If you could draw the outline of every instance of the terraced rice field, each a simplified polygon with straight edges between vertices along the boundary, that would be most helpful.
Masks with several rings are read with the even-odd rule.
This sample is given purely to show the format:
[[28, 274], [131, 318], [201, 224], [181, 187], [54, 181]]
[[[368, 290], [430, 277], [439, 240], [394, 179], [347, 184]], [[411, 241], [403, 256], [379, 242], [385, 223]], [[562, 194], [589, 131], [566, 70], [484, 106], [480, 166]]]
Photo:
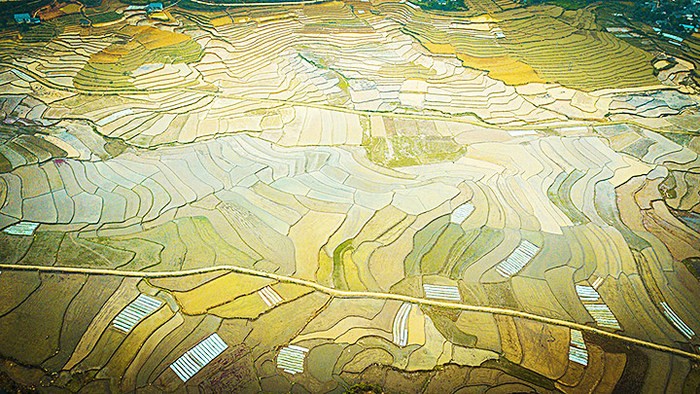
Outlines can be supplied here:
[[76, 88], [87, 91], [110, 91], [127, 90], [134, 87], [133, 76], [141, 76], [145, 78], [160, 66], [191, 63], [199, 60], [201, 53], [201, 47], [185, 34], [165, 31], [147, 26], [133, 26], [127, 25], [112, 34], [120, 40], [92, 55], [88, 61], [75, 76], [73, 82]]
[[368, 0], [235, 7], [194, 2], [167, 3], [166, 18], [149, 17], [144, 8], [106, 0], [96, 7], [57, 3], [40, 10], [45, 20], [37, 26], [9, 26], [0, 31], [0, 345], [0, 391], [103, 392], [341, 392], [373, 388], [378, 392], [640, 392], [697, 391], [700, 386], [700, 320], [698, 262], [700, 258], [699, 95], [690, 75], [698, 63], [694, 47], [661, 53], [622, 39], [600, 21], [596, 7], [568, 11], [554, 6], [526, 6], [507, 0], [468, 0], [459, 11], [428, 10], [410, 1]]

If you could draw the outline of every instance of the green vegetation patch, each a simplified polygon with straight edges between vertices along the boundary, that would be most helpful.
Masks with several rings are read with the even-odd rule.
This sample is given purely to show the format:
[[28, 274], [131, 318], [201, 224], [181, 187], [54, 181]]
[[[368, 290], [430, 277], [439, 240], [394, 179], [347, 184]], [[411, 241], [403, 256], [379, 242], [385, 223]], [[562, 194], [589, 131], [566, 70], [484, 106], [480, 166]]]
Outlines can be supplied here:
[[636, 393], [643, 392], [644, 385], [650, 371], [651, 362], [648, 353], [635, 346], [630, 346], [620, 341], [589, 332], [584, 332], [584, 339], [586, 343], [594, 344], [601, 347], [604, 352], [611, 353], [624, 354], [626, 359], [622, 375], [617, 381], [613, 392], [620, 393]]
[[58, 264], [64, 266], [81, 266], [111, 268], [116, 268], [120, 265], [124, 264], [133, 258], [132, 252], [111, 247], [107, 245], [99, 243], [98, 239], [85, 239], [69, 233], [62, 240], [56, 259]]
[[[697, 135], [689, 133], [676, 133], [668, 132], [663, 134], [663, 136], [676, 143], [683, 146], [687, 147], [690, 143]], [[700, 118], [695, 118], [693, 122], [700, 122]]]
[[454, 223], [449, 223], [444, 232], [438, 237], [437, 241], [428, 253], [426, 253], [421, 261], [421, 270], [423, 274], [449, 273], [454, 266], [458, 263], [462, 254], [478, 235], [478, 230], [471, 231], [467, 233], [458, 225]]
[[489, 35], [451, 34], [428, 23], [407, 22], [404, 30], [417, 38], [426, 48], [435, 53], [455, 55], [466, 65], [473, 68], [489, 70], [491, 77], [513, 84], [544, 81], [586, 91], [614, 88], [626, 88], [657, 85], [659, 81], [654, 75], [654, 69], [652, 65], [653, 55], [599, 28], [591, 8], [581, 12], [566, 12], [560, 7], [549, 5], [540, 5], [525, 8], [521, 7], [490, 14], [494, 21], [492, 27], [497, 26], [500, 30], [497, 37]]
[[608, 32], [584, 29], [568, 24], [566, 20], [549, 14], [547, 7], [532, 7], [532, 17], [506, 20], [501, 25], [506, 38], [500, 40], [511, 56], [527, 64], [537, 71], [538, 75], [546, 81], [560, 83], [567, 87], [589, 91], [605, 88], [627, 88], [653, 85], [658, 84], [651, 62], [654, 58], [651, 54], [631, 45]]
[[646, 155], [648, 151], [649, 147], [650, 147], [656, 143], [652, 140], [647, 138], [640, 138], [620, 151], [623, 153], [625, 153], [637, 158], [640, 159]]
[[20, 1], [4, 1], [0, 2], [0, 30], [4, 30], [7, 28], [12, 28], [17, 26], [17, 25], [14, 19], [14, 14], [25, 13], [31, 13], [35, 10], [53, 2], [55, 0], [24, 0]]
[[345, 394], [380, 394], [384, 393], [383, 389], [379, 385], [373, 384], [363, 383], [359, 383], [349, 387]]
[[[482, 233], [480, 229], [466, 231], [457, 224], [446, 222], [450, 217], [444, 216], [432, 222], [427, 226], [419, 231], [414, 237], [414, 247], [405, 261], [406, 272], [414, 275], [420, 273], [425, 275], [438, 274], [448, 276], [452, 279], [459, 279], [462, 271], [475, 260], [469, 258], [476, 255], [481, 256], [478, 250], [474, 250], [473, 245]], [[491, 229], [484, 229], [488, 232]]]
[[579, 170], [575, 170], [570, 173], [560, 173], [548, 190], [547, 193], [549, 200], [555, 204], [574, 224], [581, 225], [589, 222], [588, 218], [574, 205], [570, 195], [571, 189], [575, 183], [585, 176], [585, 172]]
[[25, 26], [20, 27], [20, 37], [21, 41], [28, 43], [48, 42], [57, 37], [63, 32], [63, 28], [52, 21], [47, 22], [43, 22], [37, 25]]
[[415, 275], [419, 275], [421, 271], [421, 262], [423, 258], [431, 249], [447, 226], [449, 220], [449, 216], [443, 216], [434, 220], [424, 227], [414, 235], [413, 244], [413, 248], [409, 254], [404, 260], [404, 269], [407, 276]]
[[363, 143], [370, 160], [378, 164], [388, 167], [399, 167], [450, 161], [454, 161], [466, 153], [467, 148], [454, 142], [451, 138], [435, 136], [394, 136], [390, 137], [368, 137]]
[[422, 281], [420, 276], [407, 276], [395, 284], [390, 287], [390, 293], [397, 294], [401, 294], [410, 296], [415, 297], [423, 297]]
[[184, 63], [189, 64], [199, 61], [203, 54], [202, 47], [189, 37], [183, 34], [165, 31], [150, 27], [142, 27], [126, 26], [113, 35], [120, 40], [91, 57], [88, 63], [79, 71], [74, 80], [74, 87], [89, 91], [122, 91], [135, 89], [132, 80], [132, 73], [138, 70], [142, 66], [152, 64], [175, 64]]
[[418, 5], [422, 8], [426, 10], [451, 11], [465, 11], [469, 9], [463, 0], [409, 0], [413, 3]]
[[112, 157], [116, 157], [123, 153], [127, 148], [128, 146], [123, 140], [114, 138], [106, 138], [106, 143], [104, 146], [105, 151]]
[[484, 227], [480, 229], [478, 234], [471, 243], [466, 246], [461, 256], [457, 259], [458, 263], [453, 266], [450, 273], [450, 277], [453, 279], [458, 279], [462, 278], [464, 273], [469, 267], [488, 253], [497, 245], [503, 241], [504, 237], [504, 230], [488, 227]]
[[198, 61], [201, 56], [201, 47], [193, 40], [185, 43], [153, 50], [148, 50], [141, 46], [136, 48], [114, 63], [102, 63], [90, 62], [75, 76], [74, 83], [76, 87], [86, 90], [126, 90], [135, 88], [131, 80], [132, 73], [145, 64], [165, 64], [192, 63]]
[[25, 260], [29, 259], [37, 264], [52, 265], [55, 259], [58, 264], [66, 266], [100, 266], [114, 269], [133, 270], [162, 270], [206, 267], [235, 261], [237, 265], [251, 267], [254, 261], [251, 257], [225, 241], [215, 230], [206, 217], [189, 217], [171, 221], [145, 231], [127, 235], [98, 237], [87, 239], [70, 234], [50, 232], [38, 232], [34, 243], [27, 254]]
[[93, 24], [113, 22], [122, 18], [122, 14], [120, 14], [114, 11], [110, 11], [108, 12], [95, 14], [91, 15], [87, 15], [88, 18]]
[[668, 176], [659, 184], [658, 188], [661, 195], [666, 199], [674, 199], [677, 197], [676, 186], [677, 188], [676, 174], [672, 173]]
[[[189, 0], [183, 0], [179, 1], [163, 1], [164, 7], [168, 4], [177, 3], [177, 7], [188, 10], [195, 11], [210, 12], [227, 10], [226, 9], [230, 7], [224, 4], [231, 4], [229, 3], [244, 4], [266, 3], [287, 2], [291, 0], [206, 0], [206, 4], [201, 3]], [[126, 3], [138, 5], [146, 4], [151, 2], [151, 0], [120, 0]], [[312, 2], [309, 0], [296, 0], [299, 4]]]
[[334, 288], [344, 290], [348, 289], [347, 279], [346, 281], [343, 261], [343, 257], [346, 251], [351, 251], [355, 248], [352, 245], [354, 239], [348, 239], [342, 243], [334, 250], [333, 255], [333, 271], [332, 276], [333, 280]]
[[96, 241], [100, 244], [114, 249], [127, 251], [131, 252], [131, 258], [122, 262], [118, 268], [126, 270], [135, 271], [145, 270], [160, 263], [161, 259], [161, 253], [164, 247], [156, 242], [138, 238], [134, 239], [119, 239], [101, 238]]
[[332, 380], [335, 364], [345, 347], [342, 344], [328, 343], [312, 347], [308, 355], [308, 360], [307, 362], [309, 374], [320, 382], [326, 382]]
[[697, 393], [700, 389], [700, 364], [694, 362], [691, 366], [690, 370], [687, 375], [682, 389], [682, 393]]
[[[31, 247], [35, 237], [10, 235], [0, 231], [0, 250], [0, 260], [8, 264], [15, 263], [23, 258], [23, 257]], [[7, 193], [3, 190], [0, 190], [0, 193]], [[41, 234], [41, 232], [37, 232], [36, 235]]]
[[[25, 256], [23, 257], [22, 262], [26, 264], [50, 266], [55, 264], [57, 255], [63, 241], [65, 234], [60, 232], [46, 231], [39, 231], [34, 236], [34, 240], [31, 245]], [[76, 255], [80, 255], [79, 251]]]
[[498, 283], [487, 283], [483, 284], [484, 291], [486, 292], [488, 300], [487, 305], [492, 306], [499, 306], [512, 309], [521, 309], [515, 297], [515, 294], [510, 283], [511, 282], [500, 282]]
[[4, 315], [12, 310], [26, 300], [41, 284], [40, 278], [38, 272], [20, 271], [5, 271], [0, 276], [0, 298], [4, 301], [0, 306], [0, 315]]

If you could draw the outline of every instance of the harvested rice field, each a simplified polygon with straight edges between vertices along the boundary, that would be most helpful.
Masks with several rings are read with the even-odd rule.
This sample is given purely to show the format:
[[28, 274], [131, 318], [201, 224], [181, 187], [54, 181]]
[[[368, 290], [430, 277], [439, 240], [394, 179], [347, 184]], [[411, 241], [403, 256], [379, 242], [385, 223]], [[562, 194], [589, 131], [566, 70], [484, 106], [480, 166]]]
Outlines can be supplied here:
[[497, 0], [466, 0], [458, 4], [401, 0], [358, 0], [307, 2], [247, 2], [208, 0], [156, 3], [111, 0], [10, 2], [0, 4], [5, 22], [0, 29], [0, 392], [122, 393], [143, 392], [307, 393], [634, 392], [699, 392], [700, 388], [700, 139], [699, 35], [689, 34], [680, 46], [663, 41], [664, 35], [601, 4], [580, 8]]

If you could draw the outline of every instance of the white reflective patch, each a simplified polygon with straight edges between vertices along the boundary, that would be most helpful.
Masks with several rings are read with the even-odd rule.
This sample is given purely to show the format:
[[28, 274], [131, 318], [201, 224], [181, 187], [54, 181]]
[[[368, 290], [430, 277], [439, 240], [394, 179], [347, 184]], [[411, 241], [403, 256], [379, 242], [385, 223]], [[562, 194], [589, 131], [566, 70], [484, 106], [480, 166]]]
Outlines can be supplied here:
[[215, 333], [214, 333], [196, 345], [171, 364], [170, 367], [183, 382], [187, 381], [225, 350], [229, 346]]
[[160, 307], [163, 303], [163, 301], [141, 294], [116, 316], [112, 323], [113, 327], [123, 332], [127, 333], [144, 318], [152, 313]]

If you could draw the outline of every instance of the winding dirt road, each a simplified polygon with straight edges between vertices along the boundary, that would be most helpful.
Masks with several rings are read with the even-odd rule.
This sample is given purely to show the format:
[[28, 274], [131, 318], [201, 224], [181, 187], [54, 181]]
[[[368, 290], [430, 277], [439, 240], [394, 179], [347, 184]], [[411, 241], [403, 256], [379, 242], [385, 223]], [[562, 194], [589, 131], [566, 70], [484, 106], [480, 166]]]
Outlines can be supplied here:
[[126, 277], [149, 278], [177, 277], [221, 271], [225, 271], [268, 278], [281, 282], [292, 283], [312, 288], [317, 291], [339, 298], [368, 298], [403, 301], [416, 304], [469, 311], [490, 313], [494, 314], [522, 318], [583, 331], [640, 346], [685, 357], [695, 361], [700, 361], [700, 354], [688, 352], [677, 348], [642, 340], [573, 322], [538, 315], [526, 312], [503, 308], [472, 305], [454, 302], [449, 302], [388, 293], [357, 291], [347, 291], [331, 288], [308, 280], [229, 265], [203, 268], [190, 270], [154, 272], [127, 271], [107, 269], [72, 267], [0, 264], [0, 270], [49, 272], [67, 274], [105, 275]]

